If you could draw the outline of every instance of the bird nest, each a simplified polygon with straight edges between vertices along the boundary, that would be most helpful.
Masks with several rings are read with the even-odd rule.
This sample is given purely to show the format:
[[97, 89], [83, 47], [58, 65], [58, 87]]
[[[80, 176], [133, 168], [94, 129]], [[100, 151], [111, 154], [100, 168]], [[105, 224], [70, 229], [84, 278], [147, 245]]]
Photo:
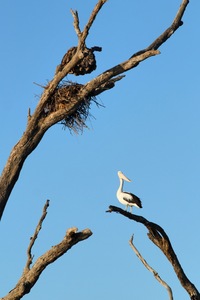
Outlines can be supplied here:
[[[76, 97], [83, 85], [76, 83], [67, 81], [60, 84], [52, 96], [50, 101], [48, 105], [45, 109], [47, 114], [57, 111], [61, 109], [66, 109], [66, 115], [60, 122], [64, 127], [64, 129], [67, 128], [76, 133], [82, 132], [85, 127], [87, 128], [86, 121], [89, 115], [91, 116], [90, 112], [90, 107], [91, 101], [95, 102], [98, 106], [95, 96], [88, 96], [83, 100], [79, 103], [75, 109], [74, 108], [73, 102], [76, 102]], [[72, 110], [71, 114], [70, 112], [71, 108]]]

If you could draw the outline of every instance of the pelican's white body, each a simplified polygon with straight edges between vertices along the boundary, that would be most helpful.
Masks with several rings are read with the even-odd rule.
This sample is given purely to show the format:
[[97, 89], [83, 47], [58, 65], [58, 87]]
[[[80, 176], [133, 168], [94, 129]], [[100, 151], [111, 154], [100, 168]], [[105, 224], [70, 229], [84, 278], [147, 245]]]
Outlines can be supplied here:
[[125, 180], [129, 182], [132, 181], [126, 177], [120, 170], [118, 173], [118, 174], [120, 182], [119, 188], [118, 189], [116, 195], [120, 203], [126, 206], [126, 211], [130, 206], [130, 211], [132, 211], [132, 206], [136, 206], [137, 208], [141, 208], [142, 206], [140, 199], [138, 197], [131, 193], [125, 192], [123, 192], [123, 186], [124, 180]]

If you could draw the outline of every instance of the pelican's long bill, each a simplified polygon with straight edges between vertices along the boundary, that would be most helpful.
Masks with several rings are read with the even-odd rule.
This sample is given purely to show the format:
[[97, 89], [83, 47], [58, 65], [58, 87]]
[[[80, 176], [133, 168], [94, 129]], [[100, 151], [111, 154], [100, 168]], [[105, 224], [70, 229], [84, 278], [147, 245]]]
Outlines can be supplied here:
[[131, 180], [124, 175], [121, 171], [118, 171], [118, 174], [119, 178], [120, 178], [126, 181], [131, 182]]

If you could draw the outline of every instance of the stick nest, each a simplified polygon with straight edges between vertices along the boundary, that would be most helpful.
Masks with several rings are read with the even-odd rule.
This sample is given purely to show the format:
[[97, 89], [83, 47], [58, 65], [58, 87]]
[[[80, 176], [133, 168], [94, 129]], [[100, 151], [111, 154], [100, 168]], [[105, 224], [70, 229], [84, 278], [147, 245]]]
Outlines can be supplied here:
[[78, 104], [77, 108], [70, 113], [70, 108], [73, 103], [73, 99], [75, 99], [83, 85], [73, 82], [65, 81], [60, 84], [53, 95], [52, 94], [51, 100], [46, 109], [47, 114], [54, 112], [60, 109], [66, 109], [67, 116], [60, 122], [64, 126], [64, 130], [66, 128], [76, 133], [82, 132], [84, 128], [88, 128], [86, 124], [86, 119], [87, 121], [88, 116], [91, 116], [90, 112], [90, 105], [92, 101], [99, 105], [96, 100], [96, 97], [92, 96], [89, 96], [83, 100]]

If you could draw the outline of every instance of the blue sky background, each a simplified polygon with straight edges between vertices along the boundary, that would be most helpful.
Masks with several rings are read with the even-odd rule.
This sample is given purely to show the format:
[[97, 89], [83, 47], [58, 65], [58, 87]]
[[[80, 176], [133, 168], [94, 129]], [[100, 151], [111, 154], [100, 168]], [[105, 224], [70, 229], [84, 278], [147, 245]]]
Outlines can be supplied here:
[[[117, 83], [115, 88], [99, 96], [98, 100], [106, 108], [91, 107], [91, 114], [95, 117], [87, 121], [89, 129], [85, 129], [82, 135], [72, 135], [60, 125], [56, 125], [48, 131], [40, 144], [27, 160], [10, 198], [0, 225], [1, 243], [1, 268], [0, 277], [1, 297], [5, 296], [15, 285], [21, 274], [26, 261], [26, 251], [30, 238], [40, 217], [46, 198], [51, 200], [47, 218], [33, 250], [36, 259], [53, 245], [60, 242], [68, 228], [75, 226], [81, 230], [89, 227], [93, 232], [93, 236], [73, 247], [68, 253], [46, 269], [36, 285], [24, 299], [88, 299], [147, 299], [168, 299], [167, 292], [144, 267], [132, 251], [128, 242], [134, 232], [136, 246], [148, 262], [171, 287], [174, 293], [174, 299], [189, 299], [187, 294], [180, 285], [170, 265], [160, 251], [148, 240], [145, 228], [119, 215], [104, 213], [110, 204], [122, 207], [115, 196], [118, 185], [117, 171], [121, 170], [134, 181], [125, 184], [125, 189], [134, 193], [142, 199], [143, 209], [133, 211], [161, 225], [167, 232], [188, 278], [200, 288], [199, 269], [199, 255], [200, 243], [198, 230], [200, 223], [199, 212], [200, 143], [199, 139], [200, 123], [200, 86], [199, 67], [200, 33], [199, 16], [200, 2], [195, 0], [190, 2], [183, 20], [185, 24], [160, 49], [161, 55], [148, 59], [127, 74], [123, 80]], [[70, 8], [78, 9], [81, 27], [86, 23], [93, 8], [97, 1], [46, 1], [9, 0], [0, 2], [1, 54], [1, 64], [0, 75], [1, 80], [0, 157], [0, 167], [3, 168], [11, 149], [25, 131], [28, 108], [34, 109], [43, 90], [33, 82], [43, 85], [52, 78], [56, 67], [66, 51], [78, 42], [73, 28]], [[87, 40], [87, 46], [102, 46], [103, 52], [95, 54], [99, 65], [96, 71], [84, 77], [68, 76], [68, 80], [84, 83], [147, 46], [170, 25], [180, 4], [181, 0], [145, 1], [113, 1], [109, 0], [99, 14]]]

